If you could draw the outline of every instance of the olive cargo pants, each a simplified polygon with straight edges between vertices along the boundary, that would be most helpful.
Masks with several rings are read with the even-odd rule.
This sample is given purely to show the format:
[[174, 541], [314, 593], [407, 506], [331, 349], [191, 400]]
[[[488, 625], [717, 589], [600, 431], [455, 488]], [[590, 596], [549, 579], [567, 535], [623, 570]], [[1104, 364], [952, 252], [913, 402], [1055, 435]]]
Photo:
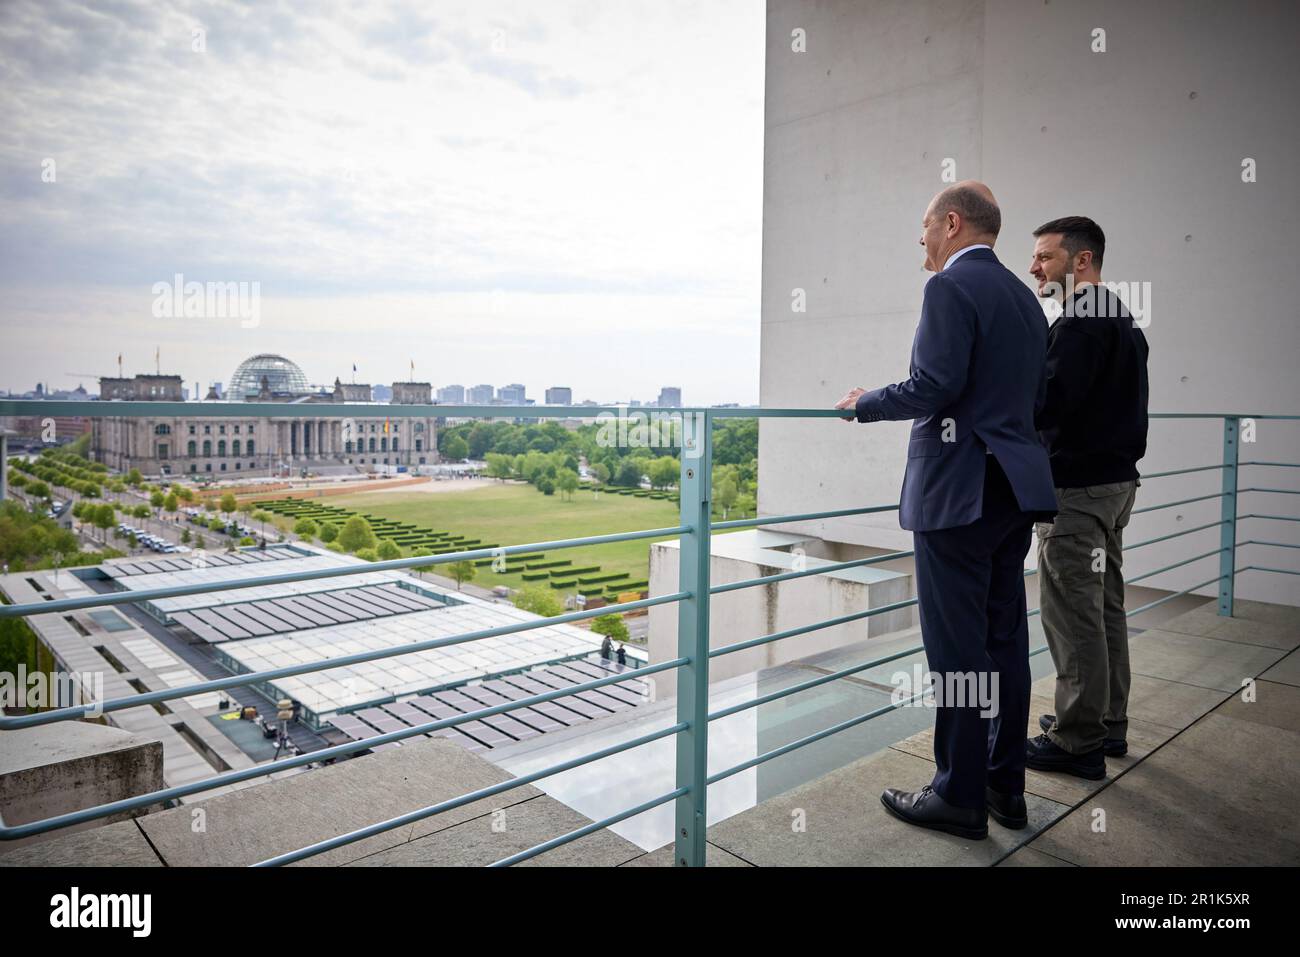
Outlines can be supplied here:
[[1128, 523], [1139, 482], [1129, 481], [1078, 488], [1056, 488], [1060, 510], [1053, 523], [1037, 523], [1041, 615], [1049, 649], [1056, 667], [1055, 703], [1056, 723], [1047, 733], [1054, 743], [1075, 755], [1101, 748], [1104, 738], [1126, 739], [1130, 677], [1122, 566], [1122, 530]]

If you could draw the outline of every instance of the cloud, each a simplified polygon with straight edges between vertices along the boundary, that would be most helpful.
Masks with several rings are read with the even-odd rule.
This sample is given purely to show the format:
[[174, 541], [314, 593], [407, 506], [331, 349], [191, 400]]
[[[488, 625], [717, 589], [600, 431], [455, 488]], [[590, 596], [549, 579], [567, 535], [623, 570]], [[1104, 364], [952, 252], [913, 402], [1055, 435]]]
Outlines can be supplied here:
[[[759, 230], [761, 221], [763, 12], [743, 0], [703, 4], [548, 2], [543, 20], [535, 4], [502, 2], [321, 4], [15, 0], [0, 7], [0, 296], [10, 323], [16, 291], [58, 287], [61, 297], [82, 287], [82, 308], [93, 310], [102, 286], [126, 286], [125, 295], [179, 272], [199, 280], [256, 281], [289, 294], [354, 296], [510, 292], [556, 295], [715, 296], [728, 303], [750, 301], [757, 331]], [[58, 178], [42, 180], [45, 161], [53, 161]], [[0, 365], [5, 376], [31, 364]]]

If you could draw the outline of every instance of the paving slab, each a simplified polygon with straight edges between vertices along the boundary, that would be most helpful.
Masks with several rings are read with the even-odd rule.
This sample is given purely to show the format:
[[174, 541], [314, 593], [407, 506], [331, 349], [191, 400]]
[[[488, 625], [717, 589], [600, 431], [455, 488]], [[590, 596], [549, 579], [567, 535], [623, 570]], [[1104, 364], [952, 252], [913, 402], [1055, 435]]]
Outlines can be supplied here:
[[[141, 818], [139, 823], [168, 866], [245, 866], [509, 779], [508, 773], [445, 739], [438, 738], [415, 742], [207, 800], [198, 805], [182, 807]], [[297, 862], [304, 866], [338, 865], [482, 814], [490, 810], [528, 800], [542, 793], [528, 784]]]
[[1296, 686], [1300, 686], [1300, 653], [1293, 652], [1260, 675], [1260, 679]]
[[1130, 640], [1130, 668], [1133, 673], [1228, 692], [1239, 690], [1244, 679], [1257, 677], [1287, 654], [1275, 647], [1166, 631], [1148, 631]]
[[762, 803], [709, 828], [708, 841], [756, 866], [881, 866], [944, 865], [987, 866], [996, 862], [1066, 810], [1064, 806], [1033, 795], [1027, 795], [1030, 827], [1013, 832], [990, 820], [988, 839], [973, 841], [912, 826], [889, 815], [879, 801], [881, 792], [891, 786], [914, 791], [933, 780], [933, 762], [889, 748], [879, 752]]
[[1252, 721], [1265, 726], [1300, 733], [1300, 688], [1284, 684], [1261, 680], [1255, 683], [1253, 700], [1245, 700], [1242, 693], [1232, 696], [1214, 712], [1218, 715], [1223, 715], [1241, 720]]
[[[663, 847], [640, 855], [632, 860], [625, 862], [622, 866], [632, 867], [651, 866], [674, 866], [675, 851], [673, 845], [667, 845]], [[705, 867], [727, 866], [742, 867], [752, 867], [753, 865], [709, 842], [706, 842]]]
[[1078, 866], [1071, 863], [1041, 852], [1025, 845], [995, 865], [1001, 867], [1073, 867]]
[[1074, 863], [1089, 866], [1211, 866], [1300, 864], [1300, 814], [1296, 814], [1295, 795], [1300, 789], [1300, 734], [1215, 712], [1185, 731], [1100, 793], [1032, 840], [1031, 848]]
[[[590, 824], [589, 819], [545, 794], [513, 805], [500, 812], [489, 812], [420, 838], [373, 854], [352, 862], [347, 866], [436, 866], [485, 866]], [[617, 866], [642, 854], [641, 849], [608, 829], [602, 829], [525, 861], [516, 866]]]
[[[1047, 773], [1028, 770], [1026, 774], [1026, 792], [1072, 808], [1105, 786], [1107, 782], [1122, 773], [1174, 735], [1175, 729], [1131, 718], [1128, 737], [1129, 753], [1122, 757], [1107, 757], [1106, 762], [1108, 778], [1094, 781], [1060, 773]], [[1027, 737], [1037, 736], [1041, 731], [1038, 722], [1039, 715], [1054, 712], [1054, 703], [1050, 693], [1052, 679], [1048, 677], [1035, 683], [1031, 692], [1029, 720], [1026, 731]], [[933, 727], [907, 738], [892, 747], [896, 750], [933, 761]], [[1223, 700], [1223, 694], [1195, 689], [1213, 695], [1216, 703]]]
[[1257, 603], [1237, 602], [1234, 617], [1219, 616], [1214, 603], [1184, 613], [1160, 624], [1158, 630], [1260, 645], [1288, 650], [1300, 647], [1300, 622], [1293, 621], [1289, 606], [1264, 606]]
[[0, 867], [152, 867], [163, 865], [134, 821], [122, 821], [93, 829], [73, 832], [18, 846], [6, 851], [0, 844]]

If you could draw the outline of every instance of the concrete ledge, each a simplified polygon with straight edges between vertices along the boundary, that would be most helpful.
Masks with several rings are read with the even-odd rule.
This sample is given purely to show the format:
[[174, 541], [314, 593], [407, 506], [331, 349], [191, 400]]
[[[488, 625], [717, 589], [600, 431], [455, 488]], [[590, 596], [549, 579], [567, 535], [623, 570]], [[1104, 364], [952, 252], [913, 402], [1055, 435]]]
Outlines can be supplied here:
[[[163, 788], [163, 743], [115, 727], [82, 721], [67, 721], [54, 724], [4, 732], [0, 752], [0, 817], [10, 827], [144, 794]], [[48, 841], [58, 835], [53, 834], [0, 843], [0, 855], [25, 844]], [[81, 829], [102, 827], [104, 819], [76, 826]], [[134, 816], [128, 812], [104, 820], [112, 822]]]

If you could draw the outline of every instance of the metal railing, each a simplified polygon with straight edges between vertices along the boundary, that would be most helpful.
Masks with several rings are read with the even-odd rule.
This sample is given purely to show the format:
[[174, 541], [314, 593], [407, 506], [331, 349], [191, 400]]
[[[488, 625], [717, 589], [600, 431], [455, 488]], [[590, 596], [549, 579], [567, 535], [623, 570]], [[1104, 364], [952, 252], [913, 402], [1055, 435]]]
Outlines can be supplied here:
[[[712, 522], [712, 428], [723, 418], [845, 418], [845, 412], [820, 409], [688, 408], [674, 411], [681, 427], [680, 520], [676, 526], [412, 557], [246, 579], [0, 606], [0, 620], [251, 587], [430, 566], [458, 561], [677, 535], [680, 542], [678, 592], [452, 636], [21, 716], [0, 716], [0, 733], [288, 677], [668, 603], [678, 605], [677, 656], [636, 670], [637, 677], [677, 671], [676, 721], [672, 725], [566, 761], [261, 861], [256, 866], [286, 865], [665, 738], [676, 737], [676, 787], [653, 798], [495, 862], [494, 867], [518, 863], [665, 804], [675, 802], [675, 860], [678, 865], [704, 866], [708, 786], [912, 703], [922, 692], [828, 727], [712, 774], [707, 773], [709, 723], [924, 651], [921, 643], [712, 712], [708, 706], [710, 660], [826, 628], [864, 620], [917, 605], [918, 598], [908, 599], [714, 648], [710, 644], [710, 600], [712, 595], [912, 557], [910, 549], [716, 585], [710, 582], [710, 537], [712, 532], [897, 510], [897, 504]], [[1132, 583], [1217, 556], [1217, 575], [1128, 611], [1129, 617], [1217, 584], [1219, 615], [1232, 615], [1235, 575], [1250, 571], [1297, 575], [1298, 570], [1254, 564], [1235, 566], [1238, 547], [1298, 548], [1297, 544], [1254, 538], [1237, 541], [1238, 524], [1245, 521], [1300, 521], [1300, 516], [1239, 512], [1242, 494], [1296, 495], [1300, 490], [1239, 485], [1242, 468], [1296, 468], [1300, 463], [1239, 460], [1242, 421], [1298, 420], [1300, 415], [1152, 414], [1153, 419], [1217, 419], [1223, 422], [1222, 458], [1219, 463], [1147, 474], [1144, 480], [1209, 471], [1221, 471], [1221, 491], [1133, 509], [1136, 515], [1219, 498], [1221, 519], [1126, 545], [1125, 552], [1219, 527], [1220, 546], [1126, 580]], [[19, 825], [0, 826], [0, 840], [14, 840], [165, 803], [281, 770], [326, 761], [626, 680], [622, 673], [551, 691], [253, 767], [216, 774], [210, 778]], [[284, 416], [375, 416], [375, 406], [338, 404], [327, 409], [262, 403], [137, 403], [58, 402], [63, 415], [196, 418]], [[626, 407], [431, 406], [382, 406], [385, 417], [582, 418], [629, 414]], [[48, 414], [50, 402], [0, 400], [0, 415]]]

